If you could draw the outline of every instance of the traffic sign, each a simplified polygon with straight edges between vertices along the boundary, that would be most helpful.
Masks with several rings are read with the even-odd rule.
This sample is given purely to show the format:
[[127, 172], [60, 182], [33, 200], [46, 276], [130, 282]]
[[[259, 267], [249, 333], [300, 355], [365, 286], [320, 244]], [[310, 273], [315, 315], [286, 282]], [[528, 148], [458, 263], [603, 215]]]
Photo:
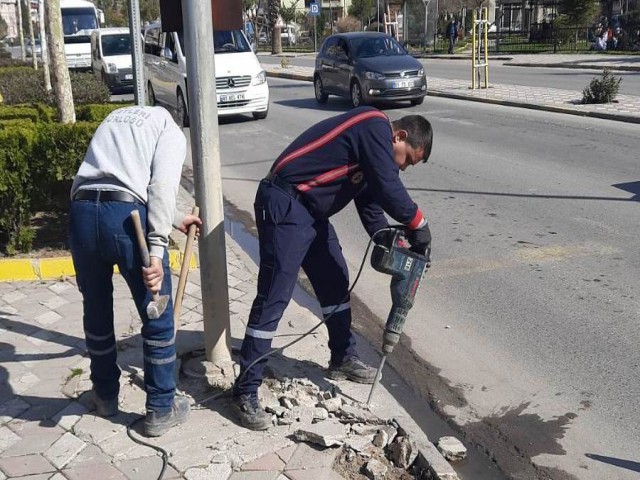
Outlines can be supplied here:
[[318, 16], [320, 12], [319, 4], [314, 2], [315, 3], [310, 3], [309, 10], [309, 14], [312, 16]]

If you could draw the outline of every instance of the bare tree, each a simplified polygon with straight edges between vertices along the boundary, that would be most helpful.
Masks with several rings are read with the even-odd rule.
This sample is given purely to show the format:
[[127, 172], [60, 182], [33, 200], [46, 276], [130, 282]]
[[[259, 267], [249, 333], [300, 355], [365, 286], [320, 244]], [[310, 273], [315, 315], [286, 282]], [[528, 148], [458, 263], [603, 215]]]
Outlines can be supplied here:
[[32, 63], [34, 69], [37, 70], [38, 68], [38, 64], [36, 50], [36, 45], [34, 33], [33, 23], [32, 19], [30, 1], [27, 10], [27, 14], [29, 22], [28, 21], [29, 27], [29, 33], [31, 49]]
[[43, 71], [46, 91], [49, 92], [52, 90], [51, 79], [49, 67], [49, 61], [48, 48], [45, 30], [45, 21], [44, 4], [45, 0], [40, 0], [38, 8], [39, 22], [39, 34], [41, 42], [41, 55], [43, 67]]
[[48, 35], [48, 41], [53, 77], [52, 75], [55, 96], [59, 119], [61, 123], [75, 123], [75, 112], [69, 73], [64, 52], [64, 42], [61, 13], [60, 8], [60, 0], [48, 0], [45, 4], [45, 11]]
[[269, 0], [268, 7], [268, 16], [269, 20], [272, 30], [272, 54], [281, 54], [282, 52], [281, 27], [279, 25], [278, 21], [280, 13], [280, 0]]
[[25, 47], [24, 34], [22, 26], [22, 6], [21, 4], [22, 0], [16, 0], [17, 15], [17, 19], [19, 35], [21, 51], [21, 58], [23, 62], [26, 62], [26, 52]]

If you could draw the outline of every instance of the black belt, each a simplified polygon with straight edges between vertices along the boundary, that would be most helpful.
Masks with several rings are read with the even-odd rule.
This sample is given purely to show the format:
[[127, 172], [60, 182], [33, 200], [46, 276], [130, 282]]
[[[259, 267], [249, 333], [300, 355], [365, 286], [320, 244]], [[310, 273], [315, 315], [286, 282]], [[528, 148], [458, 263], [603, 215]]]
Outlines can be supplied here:
[[301, 203], [304, 203], [304, 198], [300, 191], [296, 187], [285, 180], [284, 180], [272, 172], [268, 172], [270, 173], [263, 179], [269, 182], [281, 189], [289, 195], [296, 199]]
[[130, 203], [143, 203], [138, 198], [133, 195], [123, 191], [101, 190], [92, 190], [86, 189], [77, 191], [72, 200], [112, 201]]

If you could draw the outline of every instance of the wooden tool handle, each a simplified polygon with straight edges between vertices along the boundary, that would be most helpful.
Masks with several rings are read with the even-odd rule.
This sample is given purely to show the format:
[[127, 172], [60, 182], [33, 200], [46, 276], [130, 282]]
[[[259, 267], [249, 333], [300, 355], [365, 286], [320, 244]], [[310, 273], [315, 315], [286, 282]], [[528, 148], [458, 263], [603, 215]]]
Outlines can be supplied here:
[[[196, 224], [191, 224], [188, 231], [187, 238], [181, 268], [179, 280], [174, 303], [174, 325], [177, 332], [179, 324], [180, 311], [185, 289], [188, 272], [190, 267], [190, 263], [197, 226]], [[192, 210], [192, 215], [197, 216], [199, 215], [199, 208], [195, 205]]]
[[142, 263], [144, 267], [150, 267], [150, 257], [145, 236], [144, 235], [141, 223], [140, 215], [138, 210], [134, 210], [131, 212], [131, 216], [134, 226], [139, 246], [140, 252], [142, 259]]

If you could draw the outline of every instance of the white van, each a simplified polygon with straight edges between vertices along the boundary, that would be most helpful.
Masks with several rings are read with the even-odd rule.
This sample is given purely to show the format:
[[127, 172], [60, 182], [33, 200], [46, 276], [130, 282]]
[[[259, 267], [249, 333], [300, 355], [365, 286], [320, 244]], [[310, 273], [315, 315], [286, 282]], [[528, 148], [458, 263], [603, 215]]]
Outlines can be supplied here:
[[[269, 105], [269, 92], [266, 74], [262, 68], [250, 44], [242, 30], [214, 31], [217, 107], [219, 116], [251, 113], [255, 119], [263, 119], [267, 117]], [[152, 105], [161, 104], [176, 110], [178, 118], [184, 127], [189, 125], [186, 79], [187, 73], [183, 33], [172, 32], [168, 33], [162, 32], [160, 23], [155, 23], [146, 28], [144, 42], [144, 69], [147, 93], [147, 104]]]
[[89, 70], [91, 67], [90, 36], [93, 30], [100, 28], [100, 25], [104, 23], [104, 14], [92, 2], [85, 0], [60, 0], [60, 9], [64, 39], [64, 50], [68, 68], [72, 70]]
[[104, 28], [91, 33], [91, 64], [94, 75], [106, 84], [112, 92], [119, 90], [129, 90], [133, 88], [134, 82], [132, 63], [132, 50], [130, 32], [129, 28]]

